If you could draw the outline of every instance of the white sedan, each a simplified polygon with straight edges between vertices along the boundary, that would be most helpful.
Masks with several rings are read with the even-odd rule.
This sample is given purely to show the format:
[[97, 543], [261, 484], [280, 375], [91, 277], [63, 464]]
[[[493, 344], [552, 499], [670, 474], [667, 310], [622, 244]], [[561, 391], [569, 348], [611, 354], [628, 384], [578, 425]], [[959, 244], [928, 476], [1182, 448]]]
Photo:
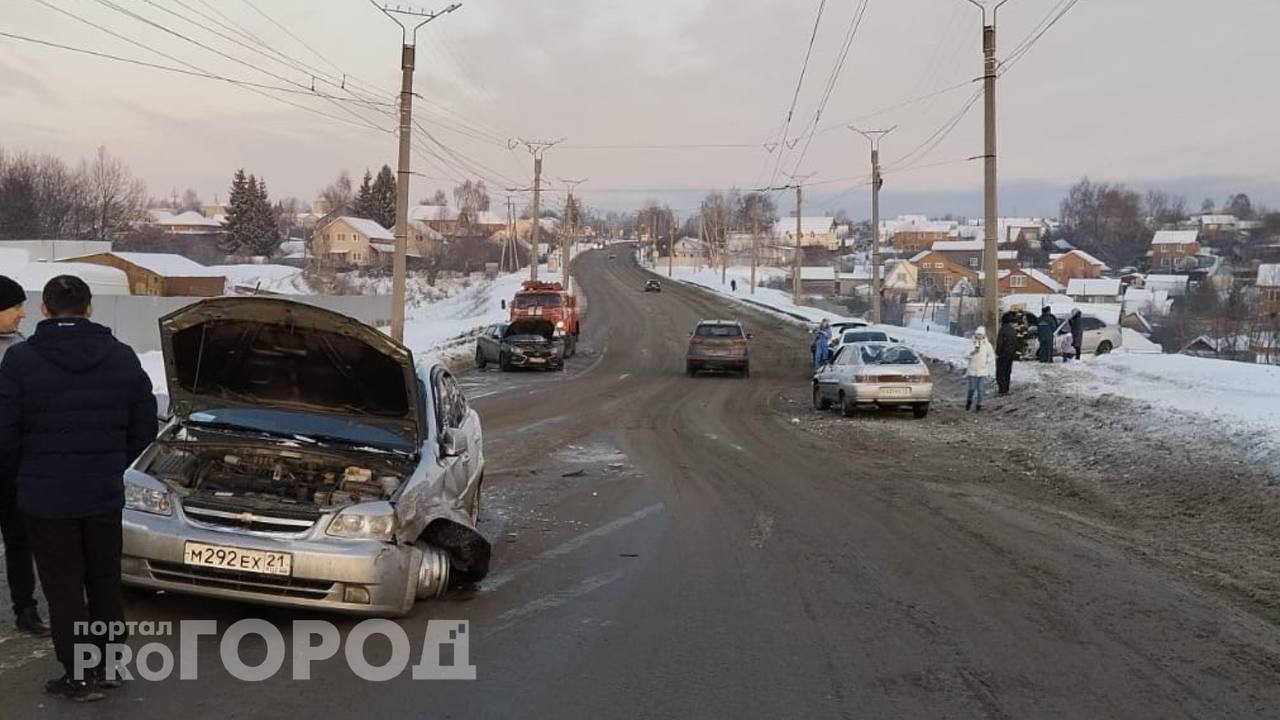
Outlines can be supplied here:
[[843, 346], [830, 364], [819, 369], [813, 376], [813, 402], [816, 409], [825, 410], [836, 404], [846, 416], [851, 416], [859, 406], [910, 407], [918, 419], [927, 416], [932, 392], [932, 384], [928, 368], [916, 352], [903, 344], [878, 342], [874, 343], [854, 343]]

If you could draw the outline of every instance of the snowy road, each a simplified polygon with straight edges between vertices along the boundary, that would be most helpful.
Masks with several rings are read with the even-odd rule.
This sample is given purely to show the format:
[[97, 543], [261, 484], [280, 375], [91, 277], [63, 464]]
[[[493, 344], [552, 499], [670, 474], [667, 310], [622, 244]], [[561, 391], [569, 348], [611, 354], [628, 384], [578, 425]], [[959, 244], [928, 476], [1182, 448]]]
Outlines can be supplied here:
[[[402, 624], [420, 638], [428, 618], [469, 619], [476, 682], [358, 682], [340, 660], [314, 666], [316, 682], [237, 683], [216, 667], [216, 646], [202, 649], [200, 682], [134, 683], [95, 708], [95, 717], [754, 717], [1231, 718], [1272, 716], [1280, 703], [1280, 601], [1276, 498], [1251, 470], [1161, 448], [1123, 400], [1028, 390], [976, 416], [957, 408], [960, 379], [935, 365], [940, 396], [928, 420], [871, 413], [850, 420], [808, 408], [804, 333], [793, 325], [692, 288], [669, 283], [659, 295], [639, 291], [646, 274], [623, 254], [588, 253], [578, 260], [578, 274], [591, 299], [580, 366], [565, 373], [476, 373], [465, 381], [485, 424], [488, 468], [481, 529], [495, 541], [494, 574], [474, 592], [420, 605]], [[688, 332], [700, 317], [739, 316], [754, 335], [752, 377], [684, 377], [682, 352]], [[83, 709], [44, 702], [38, 684], [53, 671], [47, 658], [24, 658], [38, 642], [0, 637], [0, 657], [19, 657], [0, 672], [6, 707], [25, 717], [80, 717]], [[169, 595], [133, 599], [131, 619], [296, 620], [301, 614]]]

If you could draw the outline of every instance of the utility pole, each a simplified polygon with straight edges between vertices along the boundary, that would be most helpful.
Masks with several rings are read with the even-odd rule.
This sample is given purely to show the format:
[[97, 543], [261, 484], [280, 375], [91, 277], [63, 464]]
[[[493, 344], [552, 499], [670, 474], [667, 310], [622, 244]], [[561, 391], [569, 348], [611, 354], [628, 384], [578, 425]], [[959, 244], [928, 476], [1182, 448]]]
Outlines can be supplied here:
[[796, 190], [796, 233], [793, 262], [793, 305], [801, 306], [801, 283], [802, 227], [802, 188], [805, 181], [812, 177], [813, 173], [802, 175], [790, 175], [793, 181], [792, 187]]
[[[668, 276], [669, 278], [673, 277], [674, 255], [675, 232], [674, 228], [668, 227]], [[670, 224], [674, 226], [674, 215]]]
[[537, 281], [539, 258], [538, 252], [540, 239], [540, 183], [543, 154], [546, 150], [565, 140], [563, 138], [553, 141], [525, 140], [508, 141], [508, 148], [512, 149], [518, 144], [523, 144], [534, 158], [533, 213], [533, 222], [531, 232], [532, 253], [530, 267], [530, 281]]
[[[987, 1], [967, 0], [982, 11], [983, 33], [982, 45], [984, 61], [984, 158], [985, 162], [984, 187], [983, 320], [989, 337], [994, 337], [998, 329], [998, 301], [997, 172], [995, 83], [997, 76], [996, 45], [996, 17], [998, 9], [1009, 0]], [[991, 10], [988, 23], [988, 5]]]
[[881, 174], [879, 160], [879, 143], [882, 138], [897, 127], [892, 127], [887, 130], [862, 130], [850, 125], [851, 129], [867, 138], [871, 146], [872, 182], [872, 211], [871, 220], [872, 242], [872, 321], [877, 324], [881, 323], [881, 270], [879, 203], [879, 194], [883, 181]]
[[566, 291], [570, 290], [570, 274], [569, 270], [570, 244], [575, 228], [578, 213], [574, 201], [573, 192], [579, 184], [584, 183], [588, 179], [573, 180], [560, 178], [561, 182], [565, 184], [568, 188], [561, 251], [563, 285]]
[[750, 282], [750, 293], [754, 296], [756, 284], [757, 254], [759, 231], [759, 219], [756, 213], [752, 212], [752, 221], [753, 225], [752, 232]]
[[[402, 28], [401, 66], [402, 72], [398, 141], [398, 162], [396, 210], [395, 245], [393, 271], [391, 333], [395, 340], [402, 341], [404, 333], [408, 234], [408, 213], [410, 174], [410, 157], [412, 124], [411, 120], [416, 44], [416, 35], [419, 28], [440, 16], [452, 12], [460, 7], [461, 3], [455, 3], [438, 12], [432, 12], [399, 7], [379, 6], [374, 0], [370, 0], [371, 4]], [[396, 15], [422, 19], [411, 28]]]

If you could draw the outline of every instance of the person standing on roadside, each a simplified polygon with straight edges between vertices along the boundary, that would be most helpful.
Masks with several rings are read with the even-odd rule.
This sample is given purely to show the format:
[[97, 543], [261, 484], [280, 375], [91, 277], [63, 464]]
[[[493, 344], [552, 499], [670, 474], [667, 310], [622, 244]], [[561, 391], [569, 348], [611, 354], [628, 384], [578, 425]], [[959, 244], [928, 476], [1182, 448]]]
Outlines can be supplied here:
[[830, 344], [831, 338], [829, 321], [823, 318], [811, 344], [812, 362], [812, 368], [814, 372], [830, 362]]
[[1038, 335], [1038, 360], [1043, 363], [1052, 363], [1055, 351], [1054, 338], [1059, 322], [1048, 306], [1044, 306], [1037, 323]]
[[985, 388], [985, 383], [991, 375], [995, 357], [995, 352], [987, 338], [985, 328], [979, 325], [974, 334], [973, 343], [968, 353], [968, 360], [966, 372], [967, 388], [966, 411], [973, 408], [976, 413], [981, 411]]
[[82, 279], [64, 274], [49, 281], [43, 291], [41, 311], [45, 316], [30, 339], [9, 349], [0, 363], [0, 453], [17, 455], [18, 504], [25, 517], [40, 579], [48, 603], [55, 654], [65, 673], [45, 684], [45, 692], [83, 702], [103, 698], [97, 687], [118, 687], [118, 680], [107, 679], [102, 661], [87, 674], [76, 672], [77, 645], [92, 643], [102, 652], [107, 642], [124, 642], [124, 637], [81, 633], [90, 626], [118, 627], [124, 619], [121, 591], [122, 511], [124, 504], [123, 472], [154, 438], [158, 430], [156, 402], [149, 379], [132, 349], [115, 339], [108, 328], [91, 322], [91, 291]]
[[1012, 367], [1018, 352], [1018, 339], [1014, 321], [1015, 317], [1013, 312], [1006, 312], [1002, 317], [995, 348], [996, 360], [996, 377], [999, 395], [1007, 395], [1010, 389]]
[[731, 290], [732, 292], [736, 293], [737, 287], [736, 279], [732, 279], [730, 282]]
[[[3, 539], [6, 571], [16, 626], [20, 631], [40, 637], [46, 636], [50, 633], [40, 617], [35, 596], [35, 568], [24, 520], [17, 504], [17, 457], [10, 454], [0, 458], [0, 535]], [[13, 280], [0, 274], [0, 363], [9, 348], [25, 340], [17, 328], [24, 317], [25, 290]]]
[[1069, 320], [1069, 324], [1072, 348], [1074, 348], [1075, 359], [1080, 361], [1082, 354], [1083, 329], [1082, 324], [1082, 315], [1080, 309], [1074, 309]]

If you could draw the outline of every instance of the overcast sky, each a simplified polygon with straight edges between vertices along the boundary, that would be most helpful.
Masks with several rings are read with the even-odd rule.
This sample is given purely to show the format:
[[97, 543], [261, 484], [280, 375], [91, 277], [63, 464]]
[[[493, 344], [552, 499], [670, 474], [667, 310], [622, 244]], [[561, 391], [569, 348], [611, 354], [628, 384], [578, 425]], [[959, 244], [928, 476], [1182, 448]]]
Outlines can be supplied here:
[[[687, 211], [706, 189], [786, 184], [789, 172], [812, 173], [805, 214], [845, 207], [858, 216], [867, 211], [868, 146], [844, 124], [897, 128], [883, 142], [885, 212], [979, 213], [982, 166], [966, 158], [982, 153], [982, 105], [980, 99], [936, 145], [930, 140], [973, 98], [973, 84], [890, 110], [896, 104], [975, 79], [981, 72], [979, 11], [964, 0], [871, 0], [813, 134], [816, 113], [861, 0], [827, 0], [784, 145], [779, 144], [819, 5], [818, 0], [469, 0], [419, 33], [415, 115], [445, 150], [420, 134], [412, 200], [466, 177], [482, 177], [492, 191], [531, 183], [532, 162], [525, 148], [507, 149], [507, 137], [567, 139], [545, 155], [544, 178], [557, 187], [561, 179], [588, 178], [580, 191], [593, 206], [628, 208], [651, 196]], [[399, 29], [367, 2], [357, 0], [3, 0], [0, 31], [301, 92], [314, 88], [336, 97], [330, 100], [163, 72], [0, 37], [0, 146], [78, 159], [104, 143], [146, 181], [152, 196], [192, 187], [206, 198], [224, 197], [235, 168], [265, 176], [273, 195], [310, 199], [343, 168], [357, 176], [397, 158], [392, 104], [399, 85]], [[998, 82], [1001, 214], [1053, 213], [1063, 188], [1082, 175], [1187, 192], [1192, 205], [1235, 189], [1280, 205], [1277, 70], [1280, 66], [1280, 2], [1273, 0], [1080, 0]], [[998, 57], [1005, 58], [1066, 0], [1011, 0], [1000, 12]], [[743, 145], [729, 148], [591, 148], [618, 145]], [[110, 7], [112, 3], [190, 39], [180, 38]], [[102, 26], [91, 28], [54, 7]]]

